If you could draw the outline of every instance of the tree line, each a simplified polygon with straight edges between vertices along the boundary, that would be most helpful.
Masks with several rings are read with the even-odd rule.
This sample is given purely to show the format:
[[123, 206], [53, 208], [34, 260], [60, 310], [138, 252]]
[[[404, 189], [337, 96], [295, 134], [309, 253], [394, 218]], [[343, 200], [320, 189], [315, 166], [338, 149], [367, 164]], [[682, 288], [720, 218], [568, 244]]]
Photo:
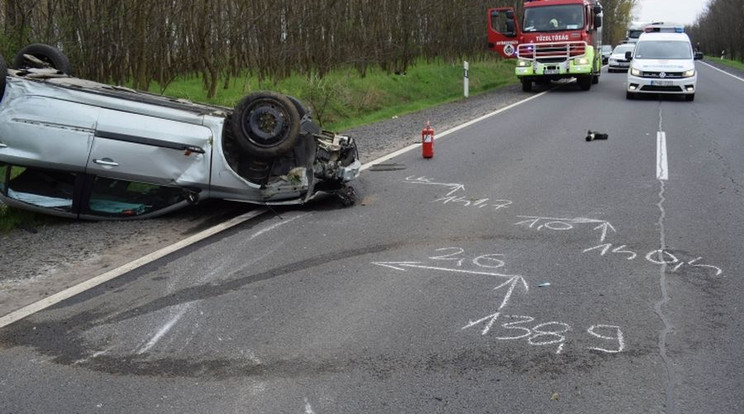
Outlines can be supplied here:
[[692, 26], [686, 28], [694, 44], [707, 54], [716, 56], [723, 55], [728, 58], [740, 61], [744, 60], [744, 15], [744, 2], [740, 0], [711, 0], [706, 9]]
[[[77, 76], [116, 84], [129, 83], [136, 89], [147, 89], [153, 81], [165, 86], [178, 76], [200, 75], [210, 96], [214, 96], [215, 90], [246, 71], [262, 80], [280, 79], [294, 73], [320, 77], [336, 67], [354, 67], [363, 76], [370, 67], [377, 66], [389, 72], [403, 72], [418, 59], [442, 58], [453, 62], [480, 56], [491, 56], [486, 47], [486, 12], [489, 7], [514, 6], [521, 16], [521, 0], [206, 0], [0, 0], [0, 18], [4, 24], [0, 38], [0, 52], [9, 61], [22, 46], [31, 43], [47, 43], [61, 48], [72, 63]], [[636, 0], [605, 0], [612, 10], [604, 15], [610, 24], [625, 25], [625, 20], [616, 18], [616, 13], [625, 13], [617, 4], [632, 3]]]

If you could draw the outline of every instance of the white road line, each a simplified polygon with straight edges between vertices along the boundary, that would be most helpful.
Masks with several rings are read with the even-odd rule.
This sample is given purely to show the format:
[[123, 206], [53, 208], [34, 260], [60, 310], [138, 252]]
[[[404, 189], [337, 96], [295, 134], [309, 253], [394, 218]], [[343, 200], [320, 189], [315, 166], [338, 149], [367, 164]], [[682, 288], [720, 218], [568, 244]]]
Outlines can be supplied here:
[[656, 163], [657, 179], [662, 180], [668, 180], [668, 163], [667, 159], [666, 136], [664, 131], [658, 131], [657, 134], [657, 154]]
[[[435, 140], [438, 140], [448, 135], [467, 127], [499, 114], [520, 105], [544, 95], [551, 91], [547, 90], [520, 101], [509, 105], [505, 107], [472, 120], [435, 135]], [[376, 164], [382, 163], [399, 155], [420, 147], [419, 143], [411, 145], [367, 163], [362, 166], [360, 170], [363, 171], [371, 167]]]
[[708, 64], [704, 62], [699, 62], [706, 66], [711, 68], [724, 74], [729, 76], [742, 82], [744, 82], [744, 78], [739, 77], [720, 69], [712, 65]]
[[213, 235], [245, 222], [269, 211], [268, 209], [257, 209], [210, 228], [164, 248], [105, 273], [60, 292], [8, 314], [0, 318], [0, 328], [4, 327], [65, 300], [78, 294], [107, 282], [169, 254], [196, 243]]

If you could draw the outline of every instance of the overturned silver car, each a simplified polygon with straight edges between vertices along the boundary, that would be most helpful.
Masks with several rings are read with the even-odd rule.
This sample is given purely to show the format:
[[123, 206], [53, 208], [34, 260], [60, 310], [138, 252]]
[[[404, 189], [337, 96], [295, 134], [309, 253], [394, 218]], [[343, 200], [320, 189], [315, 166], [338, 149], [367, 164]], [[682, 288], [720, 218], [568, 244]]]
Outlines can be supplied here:
[[11, 68], [0, 58], [0, 106], [0, 201], [13, 207], [61, 216], [95, 220], [154, 217], [210, 197], [266, 205], [303, 204], [320, 192], [338, 194], [346, 205], [353, 203], [353, 191], [346, 183], [358, 177], [361, 166], [355, 141], [350, 137], [321, 130], [312, 120], [310, 110], [295, 98], [271, 92], [254, 93], [245, 97], [233, 108], [201, 104], [99, 83], [70, 76], [69, 61], [59, 50], [44, 44], [32, 44], [20, 51]]

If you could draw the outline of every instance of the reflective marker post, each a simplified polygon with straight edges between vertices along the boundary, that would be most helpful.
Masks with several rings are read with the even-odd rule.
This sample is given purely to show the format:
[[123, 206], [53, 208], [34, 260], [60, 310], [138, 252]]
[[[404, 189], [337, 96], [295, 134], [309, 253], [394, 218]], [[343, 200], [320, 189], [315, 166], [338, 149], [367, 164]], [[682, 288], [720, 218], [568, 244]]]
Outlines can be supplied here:
[[469, 63], [466, 61], [464, 61], [464, 95], [466, 98], [469, 97]]

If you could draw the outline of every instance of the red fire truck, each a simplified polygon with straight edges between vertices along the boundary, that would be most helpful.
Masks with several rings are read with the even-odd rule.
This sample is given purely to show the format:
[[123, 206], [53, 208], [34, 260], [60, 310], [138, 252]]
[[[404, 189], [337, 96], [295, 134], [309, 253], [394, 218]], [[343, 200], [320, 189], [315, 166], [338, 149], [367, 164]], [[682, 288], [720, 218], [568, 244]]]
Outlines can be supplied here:
[[589, 90], [592, 84], [598, 83], [601, 69], [601, 45], [602, 7], [597, 0], [525, 0], [522, 21], [517, 21], [513, 7], [493, 8], [488, 10], [488, 47], [506, 58], [517, 58], [517, 65], [515, 71], [522, 84], [522, 89], [527, 92], [531, 91], [533, 83], [543, 83], [564, 78], [576, 78], [579, 86], [582, 90]]

